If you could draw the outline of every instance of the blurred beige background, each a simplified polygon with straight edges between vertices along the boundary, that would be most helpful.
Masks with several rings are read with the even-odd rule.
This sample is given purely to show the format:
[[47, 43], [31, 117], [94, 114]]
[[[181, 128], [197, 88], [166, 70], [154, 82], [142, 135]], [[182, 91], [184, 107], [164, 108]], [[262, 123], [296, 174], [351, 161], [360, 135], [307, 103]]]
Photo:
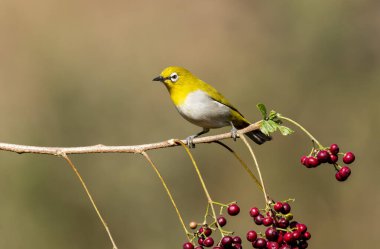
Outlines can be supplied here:
[[[255, 105], [260, 102], [302, 123], [324, 144], [338, 143], [344, 151], [353, 151], [358, 156], [349, 182], [337, 183], [332, 167], [325, 166], [309, 171], [300, 165], [298, 158], [309, 151], [310, 142], [299, 130], [291, 137], [276, 135], [274, 141], [260, 147], [255, 147], [269, 193], [277, 199], [296, 198], [293, 208], [295, 217], [308, 225], [313, 237], [309, 248], [369, 248], [380, 243], [377, 222], [380, 217], [378, 150], [380, 70], [380, 5], [378, 1], [254, 1], [250, 0], [228, 1], [114, 1], [0, 0], [0, 101], [1, 111], [0, 142], [47, 146], [80, 146], [97, 144], [128, 145], [153, 142], [175, 137], [183, 138], [200, 130], [183, 120], [176, 112], [163, 85], [151, 81], [165, 66], [178, 65], [186, 67], [222, 92], [252, 121], [260, 117]], [[49, 156], [0, 152], [0, 248], [111, 248], [106, 234], [74, 174], [62, 159]], [[105, 154], [72, 156], [93, 194], [120, 248], [181, 248], [185, 238], [175, 213], [155, 174], [141, 156], [128, 154]], [[253, 205], [263, 206], [264, 202], [260, 193], [232, 156], [215, 145], [201, 145], [193, 151], [215, 200], [223, 202], [237, 200], [243, 209], [242, 215], [230, 220], [227, 228], [241, 234], [254, 227], [246, 211]], [[202, 219], [206, 202], [190, 162], [181, 148], [172, 148], [149, 153], [167, 179], [186, 221]], [[250, 162], [249, 155], [240, 141], [236, 143], [227, 142]]]

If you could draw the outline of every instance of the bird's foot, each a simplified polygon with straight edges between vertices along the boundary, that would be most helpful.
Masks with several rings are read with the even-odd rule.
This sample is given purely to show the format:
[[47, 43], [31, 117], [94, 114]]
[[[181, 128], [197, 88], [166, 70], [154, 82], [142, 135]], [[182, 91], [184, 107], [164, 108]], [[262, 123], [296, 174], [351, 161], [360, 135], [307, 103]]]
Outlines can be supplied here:
[[232, 137], [235, 142], [238, 136], [238, 130], [233, 126], [231, 130], [231, 137]]
[[197, 135], [193, 135], [188, 137], [187, 136], [186, 141], [188, 148], [193, 149], [191, 148], [195, 148], [195, 143], [194, 145], [193, 140], [196, 136]]

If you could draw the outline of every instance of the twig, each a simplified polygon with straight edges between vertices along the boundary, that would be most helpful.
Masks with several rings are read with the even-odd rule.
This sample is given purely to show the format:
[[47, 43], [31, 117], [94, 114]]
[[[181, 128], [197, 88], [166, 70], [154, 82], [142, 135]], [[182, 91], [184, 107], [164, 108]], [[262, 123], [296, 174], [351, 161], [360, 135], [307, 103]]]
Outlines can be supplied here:
[[152, 168], [153, 168], [160, 180], [163, 185], [176, 212], [182, 226], [184, 230], [188, 240], [190, 241], [189, 233], [184, 222], [179, 210], [169, 189], [161, 174], [156, 166], [150, 158], [146, 152], [143, 152], [141, 153], [150, 164]]
[[267, 206], [269, 203], [268, 196], [265, 187], [261, 172], [260, 168], [257, 161], [256, 157], [251, 147], [248, 142], [244, 136], [241, 136], [242, 141], [244, 142], [250, 152], [251, 155], [253, 159], [257, 170], [259, 175], [259, 180], [260, 178], [262, 188], [266, 203]]
[[79, 179], [89, 199], [99, 218], [108, 235], [111, 242], [113, 246], [113, 249], [117, 249], [117, 247], [112, 236], [110, 231], [106, 223], [96, 205], [84, 181], [79, 173], [77, 169], [70, 159], [66, 154], [62, 154], [59, 156], [62, 156], [70, 166], [75, 173]]
[[[0, 143], [0, 150], [19, 153], [19, 154], [26, 153], [47, 154], [59, 156], [65, 154], [65, 155], [72, 154], [78, 154], [101, 153], [138, 153], [140, 154], [145, 151], [158, 149], [171, 147], [180, 146], [180, 144], [174, 142], [174, 138], [169, 140], [155, 143], [138, 145], [124, 146], [114, 146], [98, 145], [79, 147], [47, 147], [33, 146], [23, 145], [4, 143]], [[221, 134], [197, 138], [193, 140], [193, 144], [208, 143], [213, 142], [225, 139], [231, 138], [231, 132]], [[259, 129], [260, 122], [257, 122], [243, 129], [239, 130], [239, 134], [243, 134], [251, 131]], [[180, 140], [184, 143], [186, 143], [186, 140]]]
[[202, 186], [203, 189], [211, 209], [213, 218], [215, 221], [215, 223], [220, 232], [222, 237], [224, 236], [223, 231], [220, 226], [216, 219], [218, 219], [217, 218], [215, 210], [213, 203], [214, 203], [211, 197], [207, 188], [204, 180], [200, 172], [199, 168], [196, 163], [194, 158], [187, 145], [180, 140], [175, 140], [175, 142], [180, 144], [185, 150], [190, 158], [195, 169]]

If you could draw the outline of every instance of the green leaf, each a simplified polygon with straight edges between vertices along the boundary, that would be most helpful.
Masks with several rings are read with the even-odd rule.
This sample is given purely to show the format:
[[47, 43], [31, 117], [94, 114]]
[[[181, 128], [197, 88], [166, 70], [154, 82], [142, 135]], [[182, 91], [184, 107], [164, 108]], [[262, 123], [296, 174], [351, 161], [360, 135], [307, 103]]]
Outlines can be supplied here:
[[272, 120], [268, 120], [267, 123], [269, 128], [268, 129], [269, 132], [272, 133], [276, 131], [279, 125], [273, 121]]
[[269, 119], [273, 119], [276, 118], [278, 113], [276, 111], [272, 110], [271, 110], [269, 114]]
[[259, 103], [258, 102], [257, 107], [261, 113], [263, 118], [264, 121], [267, 117], [267, 111], [265, 105], [261, 103]]
[[282, 135], [286, 136], [291, 134], [295, 132], [291, 129], [285, 126], [278, 126], [278, 128], [282, 134]]
[[274, 121], [274, 122], [278, 124], [282, 124], [282, 122], [278, 115], [280, 114], [276, 112], [277, 111], [271, 110], [269, 114], [269, 119]]
[[269, 129], [271, 129], [270, 125], [268, 125], [267, 121], [263, 120], [261, 123], [260, 127], [260, 131], [266, 135], [269, 136], [270, 134]]

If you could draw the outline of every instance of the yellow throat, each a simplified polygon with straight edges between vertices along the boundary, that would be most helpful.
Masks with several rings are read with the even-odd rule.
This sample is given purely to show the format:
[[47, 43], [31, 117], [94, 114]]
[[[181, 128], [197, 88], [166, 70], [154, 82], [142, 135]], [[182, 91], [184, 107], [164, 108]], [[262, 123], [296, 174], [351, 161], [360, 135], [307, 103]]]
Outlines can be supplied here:
[[196, 90], [202, 89], [202, 81], [200, 80], [185, 68], [174, 66], [165, 68], [160, 75], [163, 79], [162, 81], [168, 90], [170, 94], [172, 100], [176, 106], [181, 105], [185, 100], [187, 95], [192, 92]]

